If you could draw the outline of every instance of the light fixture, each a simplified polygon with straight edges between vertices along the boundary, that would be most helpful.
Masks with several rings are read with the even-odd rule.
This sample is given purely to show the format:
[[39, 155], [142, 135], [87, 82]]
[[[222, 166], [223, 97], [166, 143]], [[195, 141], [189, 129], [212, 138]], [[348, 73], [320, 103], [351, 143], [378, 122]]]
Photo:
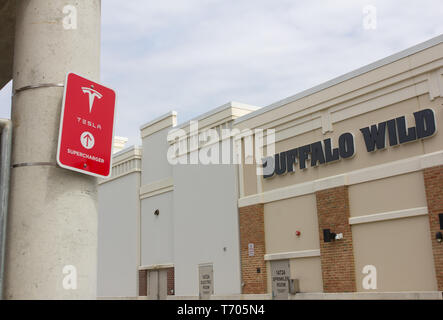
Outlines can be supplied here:
[[442, 232], [437, 232], [436, 234], [436, 238], [437, 242], [441, 243], [443, 240], [443, 236]]
[[343, 238], [343, 233], [339, 233], [337, 234], [333, 232], [330, 231], [330, 229], [323, 229], [324, 242], [329, 242], [337, 240], [342, 240]]
[[323, 229], [324, 242], [330, 242], [334, 240], [335, 240], [336, 234], [330, 231], [332, 230], [329, 229]]

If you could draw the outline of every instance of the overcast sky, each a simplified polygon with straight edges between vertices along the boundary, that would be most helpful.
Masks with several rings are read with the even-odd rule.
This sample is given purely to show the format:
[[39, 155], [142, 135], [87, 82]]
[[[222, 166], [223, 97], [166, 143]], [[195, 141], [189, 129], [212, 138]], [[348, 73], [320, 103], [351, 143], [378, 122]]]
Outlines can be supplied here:
[[[429, 39], [443, 33], [443, 6], [441, 0], [399, 1], [365, 1], [353, 0], [343, 1], [253, 0], [103, 0], [102, 5], [102, 40], [101, 83], [116, 89], [118, 96], [118, 108], [115, 134], [130, 138], [127, 146], [140, 143], [139, 126], [171, 110], [177, 110], [179, 124], [230, 101], [236, 101], [262, 107]], [[363, 7], [373, 5], [377, 11], [377, 29], [365, 29]], [[0, 91], [0, 117], [9, 117], [10, 84]]]

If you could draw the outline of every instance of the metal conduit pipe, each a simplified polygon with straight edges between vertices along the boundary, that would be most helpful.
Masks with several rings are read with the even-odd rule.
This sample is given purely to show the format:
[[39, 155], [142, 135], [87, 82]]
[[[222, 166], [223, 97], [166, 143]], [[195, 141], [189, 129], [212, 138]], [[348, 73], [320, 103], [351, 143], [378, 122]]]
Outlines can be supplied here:
[[8, 119], [0, 119], [1, 141], [0, 184], [0, 299], [3, 299], [4, 274], [5, 258], [6, 228], [7, 230], [8, 199], [9, 197], [10, 175], [11, 149], [12, 139], [12, 122]]

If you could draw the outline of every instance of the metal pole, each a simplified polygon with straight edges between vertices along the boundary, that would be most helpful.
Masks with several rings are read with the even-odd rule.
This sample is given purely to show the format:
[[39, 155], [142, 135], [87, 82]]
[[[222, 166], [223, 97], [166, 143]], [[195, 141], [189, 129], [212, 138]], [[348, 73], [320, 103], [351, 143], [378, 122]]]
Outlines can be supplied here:
[[0, 299], [3, 299], [3, 291], [4, 265], [6, 242], [6, 232], [8, 208], [10, 173], [10, 168], [12, 133], [12, 122], [7, 119], [0, 119], [1, 137], [1, 148], [0, 181]]

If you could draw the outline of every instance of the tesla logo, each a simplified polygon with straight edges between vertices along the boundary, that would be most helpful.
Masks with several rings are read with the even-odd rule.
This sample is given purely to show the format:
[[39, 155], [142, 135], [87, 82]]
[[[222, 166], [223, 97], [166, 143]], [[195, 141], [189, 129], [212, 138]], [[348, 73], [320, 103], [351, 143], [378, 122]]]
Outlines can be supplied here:
[[89, 113], [93, 112], [92, 111], [93, 104], [96, 97], [99, 99], [103, 98], [102, 97], [102, 94], [101, 94], [97, 91], [91, 88], [87, 87], [83, 87], [81, 88], [83, 92], [84, 93], [89, 95]]

